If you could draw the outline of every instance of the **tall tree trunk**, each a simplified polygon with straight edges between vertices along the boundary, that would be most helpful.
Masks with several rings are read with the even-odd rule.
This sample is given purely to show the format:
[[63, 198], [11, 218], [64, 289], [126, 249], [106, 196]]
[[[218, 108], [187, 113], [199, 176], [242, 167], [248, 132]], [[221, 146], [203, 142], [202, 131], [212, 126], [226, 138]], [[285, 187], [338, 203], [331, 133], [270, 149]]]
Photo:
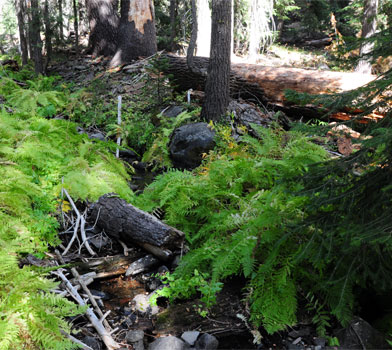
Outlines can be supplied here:
[[234, 11], [235, 7], [234, 0], [231, 0], [231, 39], [230, 46], [231, 56], [235, 55], [234, 54], [234, 29], [235, 31], [234, 24], [235, 24], [234, 19]]
[[58, 0], [58, 9], [59, 13], [58, 22], [58, 34], [59, 40], [62, 44], [64, 40], [63, 24], [64, 26], [63, 19], [63, 0]]
[[[377, 25], [378, 0], [365, 0], [364, 9], [362, 28], [362, 39], [367, 39], [374, 35], [376, 31]], [[355, 70], [360, 73], [371, 74], [371, 59], [368, 55], [372, 50], [374, 46], [374, 43], [368, 42], [363, 42], [360, 48], [360, 59]]]
[[212, 0], [212, 23], [211, 44], [210, 59], [208, 69], [208, 73], [205, 92], [206, 96], [201, 115], [205, 120], [212, 120], [216, 121], [225, 115], [229, 101], [230, 83], [230, 61], [231, 55], [230, 51], [231, 37], [231, 1], [223, 0]]
[[25, 22], [25, 11], [24, 0], [16, 0], [15, 3], [15, 7], [17, 16], [19, 35], [20, 48], [22, 59], [22, 65], [26, 65], [28, 61], [28, 51], [26, 35]]
[[49, 13], [49, 7], [48, 0], [45, 0], [44, 5], [44, 14], [45, 34], [45, 43], [46, 55], [44, 71], [45, 73], [47, 72], [47, 68], [49, 64], [51, 58], [52, 52], [52, 32]]
[[178, 0], [170, 0], [170, 50], [173, 51], [174, 51], [175, 41], [175, 39], [177, 31], [176, 19], [178, 10]]
[[248, 60], [253, 63], [255, 63], [260, 52], [261, 45], [265, 46], [269, 40], [272, 40], [272, 32], [270, 28], [270, 22], [273, 21], [273, 1], [269, 0], [250, 0], [249, 13], [250, 20], [249, 31], [249, 39]]
[[197, 38], [196, 42], [197, 52], [197, 56], [209, 57], [210, 52], [211, 40], [211, 11], [209, 5], [209, 0], [196, 0], [197, 20], [198, 25], [197, 28]]
[[87, 14], [90, 27], [89, 48], [93, 55], [94, 56], [100, 55], [109, 56], [113, 55], [116, 51], [118, 39], [118, 28], [119, 24], [118, 7], [118, 0], [86, 0]]
[[39, 7], [38, 0], [31, 0], [31, 15], [30, 32], [29, 30], [30, 35], [30, 39], [32, 50], [32, 57], [34, 62], [35, 70], [36, 74], [43, 74], [44, 70], [43, 64], [42, 49], [42, 41], [40, 35], [40, 11]]
[[196, 45], [198, 34], [198, 20], [197, 15], [196, 0], [191, 0], [192, 28], [191, 36], [187, 51], [187, 64], [190, 70], [193, 71], [193, 60], [195, 52]]
[[140, 56], [144, 57], [153, 55], [157, 52], [157, 48], [155, 22], [155, 17], [153, 0], [122, 0], [121, 5], [121, 22], [119, 30], [119, 39], [117, 51], [111, 62], [111, 66], [119, 65], [137, 58]]
[[78, 56], [79, 50], [79, 34], [78, 15], [78, 10], [76, 2], [76, 0], [73, 0], [73, 5], [74, 19], [74, 23], [75, 41], [75, 47], [76, 53]]

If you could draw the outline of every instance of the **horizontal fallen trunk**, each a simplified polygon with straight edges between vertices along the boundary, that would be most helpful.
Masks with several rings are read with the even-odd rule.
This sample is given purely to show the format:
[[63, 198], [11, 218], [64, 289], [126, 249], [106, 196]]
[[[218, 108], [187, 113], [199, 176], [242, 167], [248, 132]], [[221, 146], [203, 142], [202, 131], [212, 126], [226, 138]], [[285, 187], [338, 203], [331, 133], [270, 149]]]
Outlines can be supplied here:
[[[310, 70], [296, 68], [278, 67], [272, 67], [250, 64], [231, 64], [231, 74], [230, 85], [232, 97], [248, 99], [253, 97], [264, 103], [270, 103], [277, 106], [295, 108], [299, 111], [301, 107], [292, 105], [286, 101], [284, 94], [285, 90], [290, 89], [301, 93], [318, 94], [330, 93], [347, 91], [355, 89], [368, 83], [376, 78], [374, 75], [356, 73]], [[172, 55], [163, 56], [169, 61], [165, 72], [171, 75], [173, 80], [179, 90], [195, 89], [196, 90], [204, 90], [206, 77], [202, 74], [192, 72], [188, 69], [185, 58]], [[207, 70], [208, 64], [208, 58], [198, 57], [194, 57], [194, 63], [200, 71]]]
[[184, 237], [184, 233], [174, 228], [167, 225], [155, 217], [135, 207], [124, 200], [117, 197], [116, 195], [109, 194], [100, 197], [93, 207], [90, 216], [90, 220], [96, 223], [97, 227], [105, 230], [106, 234], [114, 238], [120, 239], [126, 243], [130, 242], [139, 244], [162, 260], [167, 260], [171, 253], [167, 250], [174, 250], [182, 248]]

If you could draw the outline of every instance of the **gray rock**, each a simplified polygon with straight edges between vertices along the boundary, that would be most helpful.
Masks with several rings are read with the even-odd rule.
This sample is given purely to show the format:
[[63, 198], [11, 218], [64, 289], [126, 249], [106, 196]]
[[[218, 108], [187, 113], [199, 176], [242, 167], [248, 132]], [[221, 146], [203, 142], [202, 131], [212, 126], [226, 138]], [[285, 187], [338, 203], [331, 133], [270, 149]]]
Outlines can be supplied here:
[[228, 110], [234, 117], [236, 124], [243, 125], [249, 129], [251, 129], [251, 124], [255, 124], [266, 127], [270, 125], [273, 120], [270, 115], [261, 112], [258, 107], [245, 102], [241, 101], [232, 100], [228, 106]]
[[326, 339], [324, 338], [314, 338], [313, 340], [313, 344], [316, 346], [320, 346], [322, 348], [326, 346]]
[[88, 136], [90, 139], [95, 139], [103, 141], [105, 141], [105, 137], [103, 133], [99, 132], [94, 132], [96, 133], [89, 133]]
[[141, 330], [131, 330], [127, 332], [126, 336], [126, 340], [130, 343], [134, 343], [144, 339], [144, 332]]
[[88, 67], [86, 66], [80, 65], [78, 65], [74, 67], [76, 69], [74, 70], [79, 70], [80, 71], [88, 69]]
[[128, 332], [126, 336], [126, 341], [132, 345], [134, 350], [144, 350], [144, 345], [143, 341], [144, 337], [144, 332], [141, 330], [132, 330]]
[[309, 327], [304, 327], [297, 330], [294, 330], [288, 333], [288, 336], [293, 338], [304, 337], [309, 336], [311, 333], [311, 328]]
[[185, 331], [181, 336], [182, 339], [187, 343], [192, 346], [194, 345], [197, 339], [200, 334], [200, 332], [196, 331]]
[[150, 277], [146, 282], [146, 284], [147, 290], [151, 291], [155, 291], [157, 289], [162, 285], [162, 282], [157, 278]]
[[138, 156], [137, 155], [134, 151], [127, 149], [123, 150], [119, 150], [119, 156], [123, 159], [130, 163], [131, 162], [136, 160]]
[[161, 112], [163, 116], [171, 118], [175, 118], [176, 117], [183, 112], [184, 108], [181, 106], [170, 106], [170, 107], [165, 109]]
[[369, 349], [390, 349], [382, 333], [375, 329], [366, 321], [359, 317], [355, 317], [350, 323], [348, 327], [335, 333], [338, 338], [342, 349], [360, 349], [364, 348]]
[[159, 263], [159, 260], [154, 257], [155, 256], [150, 255], [146, 255], [146, 256], [137, 260], [130, 265], [127, 270], [125, 274], [125, 276], [133, 276], [139, 273], [143, 272], [156, 265]]
[[214, 138], [215, 133], [207, 123], [193, 123], [184, 125], [174, 130], [169, 145], [170, 156], [175, 167], [183, 169], [192, 169], [200, 165], [202, 160], [202, 154], [207, 153], [214, 148], [215, 144]]
[[181, 256], [180, 255], [176, 255], [173, 260], [171, 264], [171, 268], [174, 269], [178, 267], [181, 260]]
[[139, 294], [134, 297], [133, 301], [135, 308], [139, 313], [143, 314], [156, 315], [159, 311], [159, 307], [156, 305], [151, 305], [150, 302], [150, 295], [140, 294]]
[[87, 336], [87, 334], [81, 341], [86, 345], [95, 350], [100, 350], [102, 349], [101, 342], [96, 338], [91, 336]]
[[218, 348], [219, 343], [216, 337], [206, 333], [203, 333], [198, 339], [195, 345], [195, 348], [198, 350], [214, 350]]
[[170, 336], [166, 337], [162, 337], [157, 339], [149, 345], [149, 350], [184, 350], [189, 349], [189, 346], [184, 342], [178, 338], [177, 338], [173, 336]]

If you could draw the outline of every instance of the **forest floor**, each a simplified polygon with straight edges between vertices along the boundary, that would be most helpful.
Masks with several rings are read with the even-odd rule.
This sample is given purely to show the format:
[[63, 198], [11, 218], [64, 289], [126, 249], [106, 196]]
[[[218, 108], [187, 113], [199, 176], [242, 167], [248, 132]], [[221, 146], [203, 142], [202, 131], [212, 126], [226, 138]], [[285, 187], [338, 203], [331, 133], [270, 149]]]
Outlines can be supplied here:
[[[334, 349], [338, 347], [327, 345], [327, 339], [318, 337], [316, 329], [305, 309], [305, 305], [299, 305], [297, 317], [298, 321], [295, 327], [270, 335], [262, 329], [259, 334], [244, 320], [249, 313], [248, 306], [244, 301], [243, 288], [246, 282], [240, 277], [231, 277], [218, 295], [217, 303], [206, 317], [199, 307], [201, 303], [198, 299], [187, 300], [170, 306], [166, 300], [158, 299], [158, 306], [150, 308], [135, 301], [135, 297], [148, 296], [163, 284], [157, 275], [176, 269], [176, 261], [166, 264], [159, 263], [152, 266], [143, 266], [140, 272], [130, 276], [124, 276], [125, 271], [133, 263], [146, 257], [147, 252], [137, 246], [124, 247], [122, 243], [94, 229], [94, 222], [88, 222], [86, 227], [90, 244], [98, 254], [93, 258], [80, 246], [64, 256], [62, 263], [70, 263], [77, 267], [79, 274], [95, 273], [94, 281], [88, 287], [91, 293], [95, 295], [103, 312], [112, 311], [106, 319], [113, 329], [118, 328], [112, 337], [125, 349], [135, 349], [136, 345], [130, 341], [132, 331], [139, 330], [144, 331], [144, 346], [161, 336], [168, 335], [180, 336], [184, 331], [196, 331], [216, 336], [219, 341], [219, 349], [282, 349], [295, 350], [306, 349], [313, 350]], [[185, 95], [173, 98], [169, 86], [157, 67], [148, 65], [146, 61], [139, 61], [121, 68], [109, 69], [109, 58], [86, 56], [77, 56], [59, 57], [50, 65], [50, 74], [59, 75], [62, 79], [59, 83], [65, 82], [72, 85], [74, 91], [84, 89], [87, 103], [85, 113], [76, 122], [80, 124], [79, 132], [88, 134], [89, 138], [103, 141], [110, 140], [115, 141], [116, 133], [110, 133], [108, 118], [115, 119], [117, 112], [117, 98], [121, 94], [123, 112], [130, 115], [154, 111], [158, 114], [169, 106], [185, 104]], [[324, 53], [317, 54], [275, 46], [267, 54], [260, 57], [259, 65], [282, 66], [316, 69], [329, 69], [329, 63]], [[146, 185], [152, 181], [157, 174], [151, 165], [143, 162], [137, 150], [130, 148], [127, 152], [123, 152], [119, 155], [128, 168], [133, 167], [135, 171], [129, 184], [132, 190], [138, 194], [142, 193]], [[88, 320], [82, 317], [78, 317], [72, 320], [74, 325], [81, 331], [76, 337], [95, 350], [102, 349], [103, 344], [90, 327]], [[348, 140], [326, 134], [319, 137], [316, 141], [326, 147], [332, 156], [344, 157]], [[62, 234], [63, 246], [69, 245], [73, 224], [70, 222], [61, 229], [68, 234]], [[75, 203], [81, 213], [88, 209], [85, 203]], [[40, 265], [41, 261], [32, 259], [26, 259], [25, 264]], [[200, 107], [200, 101], [194, 100], [192, 108]], [[244, 62], [244, 58], [236, 57], [233, 62]], [[336, 324], [332, 324], [330, 328], [338, 328]]]

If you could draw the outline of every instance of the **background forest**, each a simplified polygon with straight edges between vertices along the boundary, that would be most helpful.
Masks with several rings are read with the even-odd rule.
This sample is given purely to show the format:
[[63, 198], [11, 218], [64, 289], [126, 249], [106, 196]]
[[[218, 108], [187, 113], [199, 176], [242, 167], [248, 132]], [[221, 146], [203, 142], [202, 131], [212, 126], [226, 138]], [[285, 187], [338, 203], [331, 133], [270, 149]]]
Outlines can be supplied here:
[[[267, 347], [292, 349], [333, 347], [373, 349], [390, 347], [392, 331], [391, 150], [392, 0], [55, 0], [0, 0], [0, 349], [69, 349], [86, 347], [83, 328], [88, 328], [89, 302], [80, 302], [66, 282], [83, 257], [86, 264], [94, 253], [89, 246], [100, 222], [90, 217], [94, 202], [109, 192], [185, 234], [185, 240], [178, 251], [171, 249], [165, 275], [151, 269], [149, 276], [159, 286], [152, 290], [151, 303], [165, 309], [191, 302], [195, 313], [208, 322], [216, 316], [223, 296], [230, 292], [238, 297], [241, 312], [234, 316], [242, 324], [253, 349]], [[181, 164], [173, 152], [174, 137], [182, 127], [201, 123], [213, 137], [212, 146], [197, 152], [196, 163]], [[128, 327], [113, 318], [97, 320], [100, 337], [107, 349], [134, 348], [124, 335]], [[155, 326], [170, 320], [163, 312], [153, 317]], [[111, 255], [122, 251], [116, 237], [112, 237]], [[309, 334], [291, 337], [293, 330], [301, 333], [306, 326]], [[244, 109], [258, 118], [242, 117]], [[121, 331], [111, 333], [118, 322]], [[143, 343], [153, 349], [150, 338]], [[350, 331], [356, 340], [348, 340]], [[176, 108], [176, 115], [166, 114]]]

